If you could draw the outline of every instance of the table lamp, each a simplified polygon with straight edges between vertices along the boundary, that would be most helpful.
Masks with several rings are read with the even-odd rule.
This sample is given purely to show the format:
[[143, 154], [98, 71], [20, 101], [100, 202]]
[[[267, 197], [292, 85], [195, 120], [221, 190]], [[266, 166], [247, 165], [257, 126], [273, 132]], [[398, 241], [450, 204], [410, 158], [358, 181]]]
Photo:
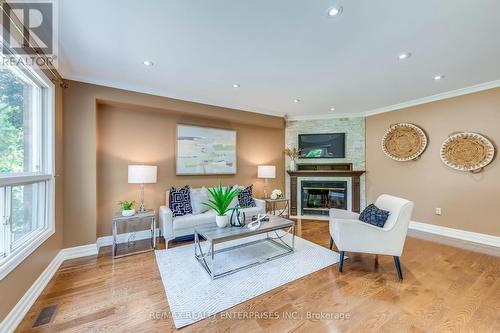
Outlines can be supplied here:
[[141, 165], [128, 165], [128, 184], [140, 184], [140, 199], [141, 203], [140, 207], [139, 212], [145, 212], [144, 201], [144, 184], [155, 183], [157, 182], [157, 166]]
[[273, 165], [259, 165], [258, 168], [258, 178], [264, 178], [264, 196], [266, 199], [269, 198], [268, 191], [268, 179], [272, 179], [276, 178], [276, 167]]

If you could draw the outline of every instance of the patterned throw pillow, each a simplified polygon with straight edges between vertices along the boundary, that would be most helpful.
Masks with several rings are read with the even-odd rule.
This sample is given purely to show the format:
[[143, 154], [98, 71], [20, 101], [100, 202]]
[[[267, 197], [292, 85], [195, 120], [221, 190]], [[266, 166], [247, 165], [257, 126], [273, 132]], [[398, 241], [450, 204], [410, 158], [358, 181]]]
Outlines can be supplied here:
[[178, 189], [174, 188], [176, 187], [171, 187], [169, 195], [169, 205], [174, 217], [181, 216], [192, 213], [192, 208], [190, 200], [190, 186], [186, 186]]
[[256, 205], [252, 195], [253, 185], [251, 185], [241, 190], [238, 196], [238, 200], [240, 207], [244, 208], [247, 207], [255, 207]]
[[385, 210], [380, 209], [373, 204], [371, 204], [365, 208], [359, 216], [359, 220], [373, 225], [378, 227], [383, 228], [390, 214], [390, 212]]

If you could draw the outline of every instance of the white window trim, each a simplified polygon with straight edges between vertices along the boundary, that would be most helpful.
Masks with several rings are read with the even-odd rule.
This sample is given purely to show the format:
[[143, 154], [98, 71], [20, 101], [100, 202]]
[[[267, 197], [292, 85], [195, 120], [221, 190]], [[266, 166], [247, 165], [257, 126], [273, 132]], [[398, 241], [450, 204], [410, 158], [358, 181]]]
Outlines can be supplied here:
[[[39, 166], [46, 172], [40, 173], [29, 173], [22, 175], [2, 175], [0, 178], [0, 186], [8, 186], [16, 184], [26, 184], [35, 183], [41, 181], [46, 181], [46, 213], [47, 228], [40, 232], [30, 235], [29, 240], [25, 244], [9, 254], [6, 258], [0, 259], [0, 281], [10, 273], [47, 240], [55, 233], [55, 86], [43, 73], [40, 69], [24, 67], [23, 70], [29, 72], [29, 80], [35, 79], [35, 83], [47, 90], [42, 96], [43, 109], [48, 113], [43, 117], [42, 130], [42, 138], [43, 142], [42, 146], [47, 150], [44, 154], [43, 166]], [[24, 75], [26, 73], [20, 72]]]

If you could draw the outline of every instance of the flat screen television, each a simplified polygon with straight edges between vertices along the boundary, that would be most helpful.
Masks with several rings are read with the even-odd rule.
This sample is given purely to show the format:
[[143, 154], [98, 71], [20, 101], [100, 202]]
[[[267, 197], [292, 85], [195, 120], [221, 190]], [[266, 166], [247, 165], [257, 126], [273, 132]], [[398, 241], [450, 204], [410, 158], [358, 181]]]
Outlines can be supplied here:
[[345, 133], [331, 133], [327, 134], [299, 134], [299, 145], [300, 153], [299, 158], [345, 158]]

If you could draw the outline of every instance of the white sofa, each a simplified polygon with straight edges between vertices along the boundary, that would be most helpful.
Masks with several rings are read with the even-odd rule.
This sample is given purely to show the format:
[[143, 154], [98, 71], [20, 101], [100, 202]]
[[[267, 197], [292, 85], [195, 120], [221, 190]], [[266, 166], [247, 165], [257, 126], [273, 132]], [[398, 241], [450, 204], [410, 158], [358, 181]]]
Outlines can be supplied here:
[[378, 197], [375, 204], [379, 208], [391, 212], [383, 228], [377, 227], [359, 220], [359, 214], [345, 210], [335, 209], [330, 209], [330, 219], [329, 226], [331, 238], [330, 243], [330, 249], [334, 242], [340, 253], [339, 271], [342, 272], [343, 266], [344, 251], [386, 255], [393, 256], [398, 273], [399, 279], [403, 278], [399, 257], [402, 253], [409, 224], [414, 206], [413, 202], [400, 198], [384, 194]]
[[[160, 231], [165, 240], [166, 246], [168, 249], [168, 242], [173, 239], [186, 237], [194, 234], [194, 230], [195, 226], [206, 225], [211, 224], [215, 225], [215, 213], [211, 210], [196, 215], [190, 214], [182, 216], [174, 217], [169, 207], [169, 191], [167, 191], [165, 205], [160, 207], [159, 213]], [[245, 213], [246, 217], [250, 217], [262, 213], [266, 213], [266, 207], [265, 200], [254, 199], [257, 207], [250, 207], [241, 209], [239, 210]]]

